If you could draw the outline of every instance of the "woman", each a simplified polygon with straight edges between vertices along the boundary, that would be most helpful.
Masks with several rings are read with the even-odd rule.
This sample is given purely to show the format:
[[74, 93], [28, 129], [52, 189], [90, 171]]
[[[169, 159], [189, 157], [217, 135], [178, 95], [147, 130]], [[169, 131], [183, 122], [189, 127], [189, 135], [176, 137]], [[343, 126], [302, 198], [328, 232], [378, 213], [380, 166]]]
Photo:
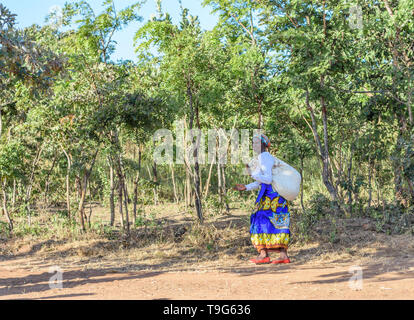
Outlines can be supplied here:
[[[256, 212], [250, 216], [250, 231], [252, 243], [259, 253], [258, 258], [248, 260], [256, 264], [277, 263], [290, 263], [287, 252], [290, 236], [289, 223], [290, 225], [290, 214], [288, 208], [288, 202], [272, 188], [272, 169], [275, 160], [272, 155], [268, 152], [270, 145], [270, 141], [265, 135], [261, 135], [259, 143], [258, 137], [254, 138], [253, 145], [253, 150], [258, 156], [258, 164], [255, 169], [251, 172], [248, 165], [246, 165], [250, 176], [257, 181], [247, 185], [236, 184], [235, 189], [239, 191], [247, 191], [257, 189], [260, 187], [260, 191], [256, 201], [258, 207]], [[279, 259], [271, 261], [268, 253], [274, 251], [281, 253]]]

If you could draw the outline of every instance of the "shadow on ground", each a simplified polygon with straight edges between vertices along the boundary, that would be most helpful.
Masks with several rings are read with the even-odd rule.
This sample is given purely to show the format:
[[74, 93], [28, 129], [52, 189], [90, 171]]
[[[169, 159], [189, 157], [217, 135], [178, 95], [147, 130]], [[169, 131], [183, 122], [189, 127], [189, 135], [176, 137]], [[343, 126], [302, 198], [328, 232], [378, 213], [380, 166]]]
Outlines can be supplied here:
[[[74, 288], [88, 284], [94, 284], [152, 277], [168, 272], [177, 272], [202, 270], [226, 273], [234, 273], [244, 277], [261, 274], [288, 274], [292, 269], [297, 270], [322, 269], [326, 271], [317, 280], [300, 282], [292, 282], [292, 284], [318, 284], [335, 283], [349, 281], [350, 273], [346, 271], [342, 272], [332, 272], [333, 264], [352, 265], [352, 258], [334, 260], [329, 263], [322, 262], [314, 266], [308, 263], [311, 259], [318, 260], [318, 255], [344, 248], [344, 244], [331, 245], [321, 242], [314, 242], [318, 245], [308, 248], [294, 247], [290, 255], [292, 263], [288, 265], [268, 265], [258, 266], [249, 264], [248, 259], [257, 253], [250, 243], [248, 220], [244, 217], [229, 214], [215, 221], [206, 223], [223, 233], [230, 225], [234, 228], [239, 228], [245, 236], [228, 240], [224, 245], [216, 246], [214, 250], [203, 248], [179, 247], [172, 256], [159, 263], [152, 264], [144, 263], [126, 263], [120, 258], [118, 267], [115, 268], [109, 264], [101, 263], [99, 268], [93, 268], [81, 271], [83, 265], [92, 261], [99, 261], [102, 257], [89, 256], [70, 267], [78, 270], [64, 270], [63, 283], [64, 288]], [[414, 266], [413, 261], [414, 256], [413, 252], [400, 253], [395, 250], [384, 249], [378, 248], [372, 257], [383, 257], [382, 263], [374, 262], [362, 266], [364, 279], [387, 281], [414, 278], [414, 271], [406, 271], [410, 266]], [[53, 274], [46, 272], [40, 274], [0, 279], [0, 297], [29, 293], [42, 293], [50, 290], [49, 280]], [[45, 246], [65, 244], [64, 240], [49, 240], [33, 245], [27, 252], [1, 257], [2, 261], [14, 261], [18, 259], [35, 258], [37, 253]], [[184, 234], [191, 227], [191, 222], [167, 220], [170, 231], [174, 235], [173, 239], [179, 244]], [[56, 255], [51, 253], [40, 262], [30, 263], [43, 269], [56, 264]], [[92, 252], [102, 250], [103, 243], [99, 242], [76, 249]], [[63, 298], [74, 298], [86, 295], [93, 296], [93, 292], [89, 294], [79, 294], [48, 296], [40, 299]], [[224, 254], [234, 256], [234, 261], [223, 264], [221, 259]], [[73, 255], [72, 249], [57, 252], [60, 258]], [[359, 244], [361, 248], [373, 241], [372, 232], [368, 232], [371, 237], [366, 236], [367, 242]], [[395, 272], [392, 276], [381, 280], [381, 275], [390, 272]], [[214, 263], [212, 267], [199, 266], [204, 262]], [[242, 253], [237, 253], [235, 248], [243, 248]], [[143, 236], [141, 229], [135, 236]], [[135, 248], [141, 248], [138, 244]]]

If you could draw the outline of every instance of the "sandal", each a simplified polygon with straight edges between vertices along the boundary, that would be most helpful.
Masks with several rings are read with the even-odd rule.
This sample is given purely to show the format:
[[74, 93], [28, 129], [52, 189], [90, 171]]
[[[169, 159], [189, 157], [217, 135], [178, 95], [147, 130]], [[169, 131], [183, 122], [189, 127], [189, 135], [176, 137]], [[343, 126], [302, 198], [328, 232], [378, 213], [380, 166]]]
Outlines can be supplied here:
[[257, 264], [269, 264], [270, 262], [270, 257], [266, 257], [260, 260], [254, 259], [254, 258], [249, 260], [249, 262], [251, 262]]
[[291, 262], [289, 258], [288, 259], [280, 260], [274, 260], [270, 263], [273, 264], [286, 264]]

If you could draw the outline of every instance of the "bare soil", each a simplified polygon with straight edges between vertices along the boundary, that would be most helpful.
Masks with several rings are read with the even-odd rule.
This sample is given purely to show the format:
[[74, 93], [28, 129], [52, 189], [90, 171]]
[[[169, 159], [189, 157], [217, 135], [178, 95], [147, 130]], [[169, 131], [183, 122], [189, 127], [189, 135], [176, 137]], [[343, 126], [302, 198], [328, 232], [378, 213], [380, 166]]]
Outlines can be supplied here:
[[[360, 219], [348, 220], [337, 224], [338, 236], [334, 242], [320, 236], [307, 243], [294, 242], [288, 250], [292, 263], [284, 265], [253, 265], [247, 260], [257, 254], [249, 242], [248, 225], [245, 214], [233, 213], [210, 221], [207, 227], [185, 232], [178, 241], [160, 240], [143, 244], [138, 242], [126, 245], [121, 242], [99, 238], [86, 238], [74, 241], [59, 239], [40, 240], [35, 238], [0, 241], [0, 299], [227, 299], [231, 300], [248, 299], [414, 299], [414, 239], [412, 235], [388, 235], [374, 231], [366, 220]], [[51, 289], [49, 282], [56, 272], [48, 273], [53, 266], [58, 266], [62, 271], [62, 288]], [[350, 280], [353, 274], [352, 268], [362, 268], [362, 289]], [[185, 217], [176, 222], [176, 230], [189, 230]], [[137, 240], [143, 235], [137, 231]], [[175, 218], [170, 216], [170, 226]], [[318, 234], [325, 233], [317, 229]]]

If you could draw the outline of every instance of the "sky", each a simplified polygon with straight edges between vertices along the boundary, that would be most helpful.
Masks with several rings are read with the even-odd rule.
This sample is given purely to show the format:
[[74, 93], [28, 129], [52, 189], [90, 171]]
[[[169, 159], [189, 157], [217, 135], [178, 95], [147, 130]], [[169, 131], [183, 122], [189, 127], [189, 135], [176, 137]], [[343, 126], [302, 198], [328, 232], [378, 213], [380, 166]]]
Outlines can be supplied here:
[[[68, 0], [0, 0], [0, 2], [12, 12], [18, 15], [16, 19], [18, 28], [23, 28], [35, 24], [44, 25], [46, 17], [52, 8], [57, 7], [63, 7]], [[133, 40], [135, 33], [152, 15], [156, 13], [156, 0], [146, 0], [146, 2], [139, 12], [139, 15], [143, 17], [143, 22], [133, 22], [114, 36], [114, 40], [117, 42], [116, 51], [112, 56], [112, 60], [131, 60], [136, 61], [136, 55], [134, 51]], [[200, 17], [199, 18], [202, 29], [210, 30], [214, 27], [219, 18], [211, 13], [211, 8], [201, 6], [202, 0], [182, 0], [183, 7], [189, 9], [189, 14]], [[162, 11], [167, 12], [171, 15], [174, 22], [178, 24], [180, 11], [178, 0], [162, 0]], [[102, 4], [104, 0], [87, 0], [97, 14], [101, 12]], [[115, 5], [118, 11], [135, 2], [132, 0], [115, 0]]]

